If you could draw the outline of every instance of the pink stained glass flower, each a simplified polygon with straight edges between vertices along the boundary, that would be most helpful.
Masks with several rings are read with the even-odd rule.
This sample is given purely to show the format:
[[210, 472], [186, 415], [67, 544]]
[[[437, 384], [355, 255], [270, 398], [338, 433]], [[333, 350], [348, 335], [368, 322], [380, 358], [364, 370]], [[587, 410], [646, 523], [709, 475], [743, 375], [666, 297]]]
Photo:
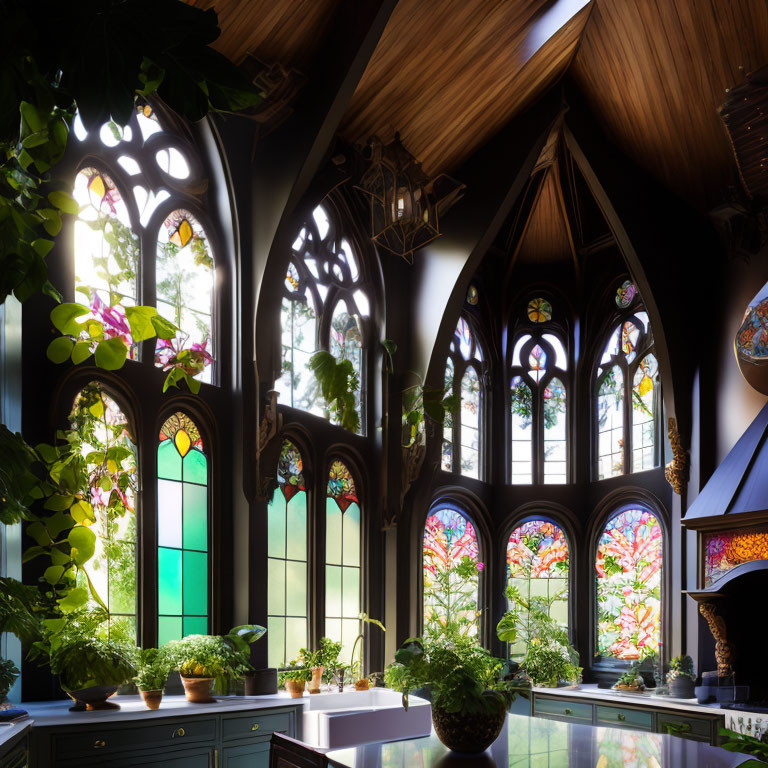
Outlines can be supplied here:
[[477, 565], [477, 570], [479, 571], [483, 571], [485, 567], [484, 563], [480, 562], [478, 562]]

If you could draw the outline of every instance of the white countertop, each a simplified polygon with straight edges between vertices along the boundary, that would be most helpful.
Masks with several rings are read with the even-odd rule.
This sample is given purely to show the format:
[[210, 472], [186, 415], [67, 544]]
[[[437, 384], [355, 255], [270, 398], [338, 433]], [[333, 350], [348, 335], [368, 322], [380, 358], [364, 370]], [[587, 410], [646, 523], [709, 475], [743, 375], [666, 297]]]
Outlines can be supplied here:
[[139, 696], [115, 696], [109, 700], [120, 705], [120, 710], [103, 710], [79, 712], [70, 712], [71, 700], [66, 700], [35, 702], [26, 702], [20, 705], [27, 710], [36, 727], [68, 725], [80, 725], [131, 720], [148, 720], [189, 715], [228, 713], [302, 704], [302, 699], [292, 699], [286, 692], [261, 696], [218, 696], [213, 704], [196, 704], [188, 702], [183, 695], [165, 695], [158, 710], [149, 710]]
[[643, 706], [655, 709], [661, 708], [703, 713], [711, 715], [724, 715], [718, 705], [700, 705], [695, 698], [689, 699], [674, 698], [667, 696], [656, 696], [648, 693], [644, 694], [623, 693], [609, 689], [600, 688], [595, 684], [584, 684], [578, 689], [537, 687], [532, 689], [535, 694], [549, 694], [567, 698], [597, 700], [618, 705], [622, 704], [626, 705]]
[[26, 719], [12, 723], [0, 723], [0, 748], [4, 747], [8, 744], [20, 737], [32, 726], [32, 719]]

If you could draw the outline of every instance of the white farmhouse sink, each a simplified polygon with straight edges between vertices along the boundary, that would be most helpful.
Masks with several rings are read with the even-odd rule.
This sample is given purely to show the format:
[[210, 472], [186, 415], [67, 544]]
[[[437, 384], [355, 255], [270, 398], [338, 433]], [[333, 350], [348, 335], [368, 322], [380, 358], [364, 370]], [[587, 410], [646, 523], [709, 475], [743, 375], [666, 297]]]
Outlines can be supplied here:
[[416, 738], [429, 735], [431, 731], [431, 707], [428, 701], [413, 696], [409, 696], [409, 707], [407, 712], [403, 709], [401, 693], [386, 689], [377, 688], [367, 691], [352, 691], [340, 693], [314, 694], [304, 701], [303, 726], [303, 741], [318, 748], [333, 749], [382, 741]]

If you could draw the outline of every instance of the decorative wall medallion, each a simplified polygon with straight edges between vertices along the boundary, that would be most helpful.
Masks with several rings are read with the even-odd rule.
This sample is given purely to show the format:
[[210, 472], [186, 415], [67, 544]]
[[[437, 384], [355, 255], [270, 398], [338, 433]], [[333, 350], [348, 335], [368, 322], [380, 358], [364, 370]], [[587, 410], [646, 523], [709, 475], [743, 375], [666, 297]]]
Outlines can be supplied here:
[[637, 289], [634, 283], [629, 280], [625, 280], [617, 290], [615, 298], [616, 304], [619, 309], [627, 309], [632, 303], [637, 293]]
[[768, 283], [758, 293], [750, 303], [745, 312], [743, 320], [737, 332], [734, 342], [734, 350], [741, 373], [750, 385], [763, 394], [768, 394]]
[[549, 301], [541, 297], [530, 300], [527, 306], [527, 315], [530, 321], [536, 323], [543, 323], [552, 320], [552, 307]]
[[470, 305], [475, 306], [478, 304], [479, 298], [479, 293], [477, 288], [474, 284], [469, 286], [467, 293], [466, 300]]

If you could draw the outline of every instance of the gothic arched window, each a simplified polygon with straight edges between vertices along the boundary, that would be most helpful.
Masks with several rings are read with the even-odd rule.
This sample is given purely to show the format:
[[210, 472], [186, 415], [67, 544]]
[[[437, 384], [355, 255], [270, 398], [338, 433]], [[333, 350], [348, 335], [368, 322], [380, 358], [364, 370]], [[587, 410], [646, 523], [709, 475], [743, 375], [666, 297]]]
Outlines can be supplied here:
[[326, 204], [317, 206], [302, 226], [292, 246], [291, 260], [282, 289], [283, 295], [281, 313], [282, 343], [282, 361], [281, 376], [274, 385], [286, 405], [320, 415], [327, 415], [316, 381], [307, 364], [314, 351], [321, 349], [329, 350], [337, 359], [351, 360], [358, 379], [355, 395], [357, 411], [360, 417], [360, 432], [365, 432], [365, 325], [370, 312], [369, 298], [364, 286], [359, 259], [349, 240], [342, 235], [333, 211]]
[[550, 484], [567, 483], [569, 478], [568, 445], [568, 414], [567, 405], [568, 357], [562, 324], [553, 322], [553, 307], [547, 299], [536, 297], [528, 302], [525, 318], [518, 323], [511, 358], [509, 387], [510, 403], [510, 477], [513, 484], [545, 483]]
[[188, 415], [180, 411], [167, 418], [160, 431], [157, 452], [157, 499], [158, 620], [157, 639], [158, 645], [193, 634], [207, 634], [209, 630], [209, 476], [208, 459], [198, 427]]
[[663, 531], [656, 515], [642, 504], [625, 506], [610, 516], [599, 535], [596, 548], [595, 572], [596, 596], [596, 656], [629, 660], [641, 659], [658, 652], [661, 639], [662, 580], [663, 560]]
[[139, 304], [155, 305], [161, 315], [181, 328], [175, 339], [155, 341], [154, 365], [165, 368], [182, 360], [188, 372], [209, 383], [213, 380], [212, 364], [216, 351], [215, 294], [215, 266], [211, 245], [201, 222], [205, 216], [204, 192], [207, 186], [202, 163], [189, 140], [165, 125], [149, 105], [141, 104], [124, 129], [110, 122], [97, 131], [86, 132], [78, 116], [74, 128], [82, 158], [74, 183], [73, 195], [81, 208], [74, 225], [74, 288], [76, 301], [89, 307], [91, 315], [103, 324], [105, 338], [121, 337], [129, 348], [129, 359], [139, 358], [126, 318], [126, 308]]
[[308, 528], [307, 497], [301, 453], [293, 443], [286, 439], [283, 443], [278, 463], [277, 474], [278, 484], [269, 503], [267, 523], [268, 551], [267, 579], [268, 597], [268, 662], [271, 667], [284, 667], [298, 656], [300, 648], [307, 646], [309, 637], [308, 616]]
[[443, 428], [442, 469], [469, 477], [481, 479], [483, 470], [483, 403], [485, 390], [483, 380], [486, 368], [481, 348], [464, 317], [459, 320], [451, 341], [445, 374], [445, 394], [454, 396], [457, 406], [446, 415]]
[[626, 280], [619, 286], [615, 295], [615, 302], [618, 309], [618, 322], [613, 326], [597, 366], [594, 394], [597, 438], [597, 477], [601, 479], [652, 468], [660, 464], [659, 420], [661, 407], [658, 366], [654, 351], [653, 336], [648, 315], [644, 310], [638, 291], [632, 281]]

